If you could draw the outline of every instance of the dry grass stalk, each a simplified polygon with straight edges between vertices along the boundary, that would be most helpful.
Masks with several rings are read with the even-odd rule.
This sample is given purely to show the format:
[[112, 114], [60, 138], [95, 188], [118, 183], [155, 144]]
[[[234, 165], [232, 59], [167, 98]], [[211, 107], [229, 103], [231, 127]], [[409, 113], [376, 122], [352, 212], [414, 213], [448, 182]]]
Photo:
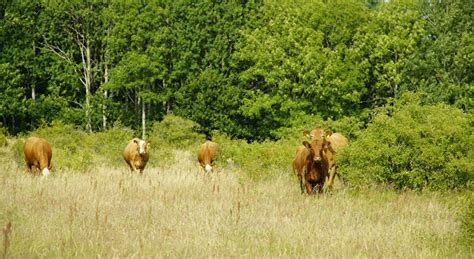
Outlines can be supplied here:
[[3, 258], [6, 258], [7, 253], [11, 243], [11, 242], [12, 224], [10, 220], [4, 227], [2, 231], [3, 232], [4, 242]]

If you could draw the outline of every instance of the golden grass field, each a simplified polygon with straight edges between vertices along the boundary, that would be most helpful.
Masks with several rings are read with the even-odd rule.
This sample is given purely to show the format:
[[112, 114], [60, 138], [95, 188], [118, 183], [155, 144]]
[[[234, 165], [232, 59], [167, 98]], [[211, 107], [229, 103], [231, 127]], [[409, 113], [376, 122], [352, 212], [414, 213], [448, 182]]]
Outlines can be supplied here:
[[454, 210], [444, 202], [447, 198], [440, 194], [382, 191], [355, 192], [339, 188], [334, 193], [316, 197], [301, 196], [295, 177], [283, 171], [271, 181], [252, 181], [240, 176], [238, 169], [222, 168], [219, 173], [212, 175], [200, 175], [194, 156], [186, 152], [176, 152], [183, 162], [160, 168], [146, 168], [143, 175], [130, 175], [125, 166], [120, 169], [97, 168], [85, 174], [63, 171], [45, 179], [28, 175], [4, 154], [0, 170], [0, 223], [2, 228], [8, 222], [13, 223], [7, 242], [3, 241], [2, 251], [7, 258], [128, 257], [148, 258], [153, 257], [290, 257], [378, 258], [385, 257], [412, 258], [449, 258], [453, 257], [472, 258], [472, 249], [460, 246], [458, 240], [459, 224]]

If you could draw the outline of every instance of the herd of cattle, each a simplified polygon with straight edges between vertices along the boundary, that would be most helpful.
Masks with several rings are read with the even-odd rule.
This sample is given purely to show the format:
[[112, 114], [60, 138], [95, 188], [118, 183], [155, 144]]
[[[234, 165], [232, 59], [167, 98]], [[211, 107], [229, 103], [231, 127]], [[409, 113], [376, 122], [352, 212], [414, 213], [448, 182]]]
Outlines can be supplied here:
[[[335, 156], [338, 150], [343, 147], [348, 145], [348, 139], [341, 134], [320, 128], [316, 128], [310, 131], [303, 131], [304, 135], [310, 138], [311, 142], [305, 141], [297, 149], [295, 158], [292, 163], [293, 171], [298, 178], [302, 193], [307, 192], [308, 194], [321, 193], [326, 182], [327, 189], [332, 189], [336, 172]], [[50, 174], [51, 168], [52, 149], [48, 141], [42, 138], [34, 137], [29, 137], [24, 144], [24, 154], [27, 167], [29, 172], [35, 171], [39, 171], [46, 177]], [[149, 154], [150, 142], [138, 138], [134, 138], [128, 142], [123, 152], [123, 157], [132, 172], [138, 171], [142, 173], [149, 159]], [[209, 173], [213, 172], [213, 165], [217, 155], [219, 147], [217, 143], [211, 141], [207, 141], [200, 145], [197, 158], [200, 165], [200, 170]]]

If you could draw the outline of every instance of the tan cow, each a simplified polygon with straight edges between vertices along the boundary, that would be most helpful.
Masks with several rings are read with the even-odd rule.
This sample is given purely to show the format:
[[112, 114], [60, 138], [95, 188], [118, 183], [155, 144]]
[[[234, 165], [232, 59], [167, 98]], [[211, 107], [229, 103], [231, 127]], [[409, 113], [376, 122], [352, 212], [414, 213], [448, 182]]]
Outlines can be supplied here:
[[138, 170], [142, 173], [149, 159], [149, 154], [150, 142], [137, 138], [133, 138], [124, 149], [123, 156], [124, 159], [129, 166], [132, 173]]
[[328, 161], [328, 179], [327, 186], [330, 191], [333, 187], [335, 175], [337, 174], [336, 169], [336, 156], [338, 151], [348, 145], [348, 139], [340, 133], [333, 133], [330, 131], [328, 131], [326, 137], [326, 144], [323, 151], [323, 155], [325, 156]]
[[31, 172], [34, 166], [35, 171], [40, 170], [44, 177], [46, 177], [50, 175], [51, 166], [52, 150], [50, 145], [45, 139], [41, 138], [34, 137], [30, 137], [25, 140], [24, 146], [24, 152], [26, 164], [29, 172]]
[[201, 143], [198, 153], [198, 160], [200, 164], [201, 168], [201, 170], [205, 170], [206, 172], [211, 173], [213, 170], [213, 166], [212, 168], [213, 163], [216, 158], [218, 151], [218, 144], [209, 140], [202, 144]]

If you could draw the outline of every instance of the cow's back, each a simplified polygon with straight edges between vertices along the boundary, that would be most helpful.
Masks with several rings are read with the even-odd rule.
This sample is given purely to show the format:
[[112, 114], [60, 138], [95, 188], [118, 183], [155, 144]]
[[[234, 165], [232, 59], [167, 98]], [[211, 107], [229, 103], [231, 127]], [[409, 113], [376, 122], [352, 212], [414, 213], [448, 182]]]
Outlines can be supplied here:
[[45, 139], [34, 137], [29, 137], [24, 144], [24, 150], [25, 160], [29, 167], [31, 164], [41, 170], [50, 167], [50, 164], [52, 156], [52, 150], [50, 145]]
[[340, 149], [348, 145], [348, 140], [346, 137], [339, 133], [333, 133], [333, 134], [327, 137], [327, 139], [331, 144], [331, 149], [335, 152], [336, 152]]
[[130, 164], [134, 156], [135, 157], [137, 153], [137, 144], [132, 140], [131, 139], [125, 148], [123, 152], [123, 157], [125, 161], [129, 164]]
[[204, 165], [213, 163], [212, 162], [216, 156], [218, 151], [218, 147], [217, 143], [210, 141], [206, 141], [205, 143], [201, 144], [198, 154], [198, 159], [200, 163]]

